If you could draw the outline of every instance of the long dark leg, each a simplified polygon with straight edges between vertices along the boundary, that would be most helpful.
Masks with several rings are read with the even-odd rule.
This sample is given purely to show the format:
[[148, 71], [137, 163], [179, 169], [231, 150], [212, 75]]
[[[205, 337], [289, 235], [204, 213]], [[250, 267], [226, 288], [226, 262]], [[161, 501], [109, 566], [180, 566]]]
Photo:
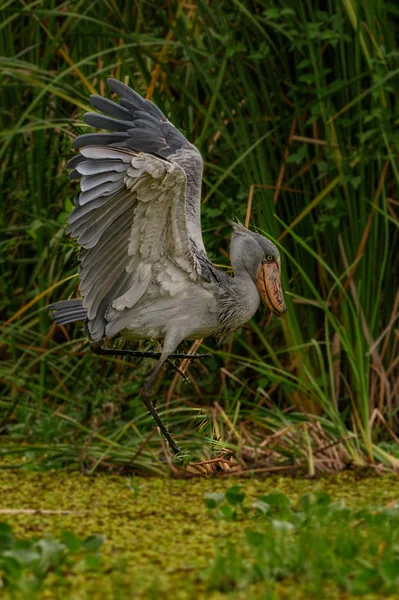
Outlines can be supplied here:
[[[110, 349], [104, 348], [100, 346], [95, 343], [91, 343], [90, 348], [92, 352], [98, 355], [111, 356], [109, 355], [118, 356], [129, 356], [145, 358], [150, 358], [159, 360], [161, 356], [161, 352], [143, 351], [138, 351], [115, 349]], [[169, 355], [169, 358], [196, 360], [195, 359], [209, 358], [213, 355], [209, 353], [197, 354], [194, 355], [182, 353], [173, 353]]]
[[[180, 453], [180, 449], [173, 439], [164, 423], [157, 412], [151, 401], [151, 389], [153, 384], [160, 372], [164, 364], [171, 358], [183, 358], [193, 360], [197, 358], [201, 358], [211, 356], [208, 354], [201, 354], [193, 355], [168, 353], [165, 345], [162, 353], [113, 349], [107, 349], [91, 342], [90, 347], [94, 354], [105, 356], [127, 356], [142, 357], [158, 359], [158, 361], [141, 391], [143, 401], [148, 411], [154, 419], [165, 438], [169, 444], [174, 454]], [[179, 368], [170, 361], [170, 364], [182, 374]], [[176, 345], [168, 348], [171, 350], [175, 349]]]
[[[161, 352], [141, 351], [124, 350], [116, 349], [110, 349], [104, 348], [95, 343], [90, 343], [90, 349], [94, 354], [102, 356], [130, 356], [142, 358], [150, 358], [159, 360], [161, 356]], [[194, 360], [212, 356], [209, 354], [198, 354], [194, 355], [179, 353], [168, 355], [167, 361], [181, 376], [185, 381], [187, 378], [180, 368], [172, 362], [173, 358]]]
[[[144, 358], [150, 358], [159, 360], [161, 356], [161, 352], [123, 350], [117, 349], [108, 349], [101, 347], [98, 343], [92, 342], [90, 344], [90, 348], [93, 353], [104, 356], [128, 356]], [[211, 357], [211, 353], [196, 354], [194, 355], [182, 353], [170, 353], [167, 359], [173, 359], [171, 358], [193, 360]], [[91, 340], [87, 318], [84, 324], [85, 333], [89, 340]], [[180, 370], [171, 362], [170, 364], [180, 372]]]
[[141, 391], [143, 401], [147, 409], [151, 414], [175, 455], [180, 453], [180, 449], [171, 436], [166, 426], [161, 419], [151, 401], [151, 389], [164, 364], [168, 359], [168, 354], [162, 353], [160, 358], [143, 387]]

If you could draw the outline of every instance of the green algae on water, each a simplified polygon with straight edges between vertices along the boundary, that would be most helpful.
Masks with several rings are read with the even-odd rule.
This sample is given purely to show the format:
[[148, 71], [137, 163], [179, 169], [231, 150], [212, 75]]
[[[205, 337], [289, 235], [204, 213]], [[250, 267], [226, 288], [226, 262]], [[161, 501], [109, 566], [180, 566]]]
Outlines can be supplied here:
[[[266, 598], [264, 584], [252, 584], [244, 589], [213, 590], [208, 588], [203, 574], [224, 550], [227, 542], [233, 545], [241, 540], [248, 523], [243, 520], [227, 520], [214, 519], [204, 504], [204, 494], [225, 491], [238, 482], [230, 479], [207, 479], [183, 480], [126, 478], [104, 475], [89, 477], [76, 473], [53, 471], [40, 473], [8, 470], [0, 472], [1, 508], [3, 512], [0, 519], [12, 525], [17, 537], [58, 537], [62, 531], [70, 531], [81, 538], [91, 535], [105, 535], [105, 540], [101, 550], [101, 570], [93, 573], [68, 573], [62, 580], [54, 574], [47, 578], [42, 594], [44, 598], [140, 598]], [[239, 485], [250, 502], [262, 494], [281, 493], [289, 497], [294, 505], [302, 495], [316, 492], [327, 493], [334, 499], [343, 499], [349, 508], [366, 508], [391, 505], [399, 500], [399, 478], [393, 474], [375, 478], [364, 478], [351, 471], [334, 476], [323, 477], [317, 480], [284, 478], [275, 476], [264, 479], [240, 480]], [[288, 578], [270, 587], [270, 598], [286, 598], [295, 587], [296, 594], [307, 593], [302, 581]], [[339, 597], [339, 587], [332, 581], [329, 590], [329, 598]], [[7, 513], [7, 509], [18, 510], [34, 509], [36, 513]]]

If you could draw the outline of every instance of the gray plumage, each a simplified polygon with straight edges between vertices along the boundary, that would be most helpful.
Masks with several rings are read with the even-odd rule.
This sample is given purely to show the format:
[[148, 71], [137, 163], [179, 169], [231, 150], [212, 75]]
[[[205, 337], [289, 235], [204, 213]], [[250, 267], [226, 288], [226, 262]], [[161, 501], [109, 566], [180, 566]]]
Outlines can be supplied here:
[[[259, 295], [256, 285], [256, 273], [263, 256], [268, 253], [279, 261], [278, 251], [270, 241], [238, 224], [233, 226], [231, 254], [235, 277], [231, 278], [214, 266], [207, 257], [202, 238], [200, 222], [200, 198], [203, 163], [200, 153], [167, 119], [160, 109], [120, 82], [109, 78], [109, 87], [121, 97], [119, 104], [97, 95], [91, 96], [90, 103], [94, 109], [102, 111], [106, 115], [90, 112], [84, 115], [85, 122], [94, 127], [105, 129], [112, 133], [88, 133], [75, 138], [74, 147], [80, 149], [80, 155], [73, 157], [69, 163], [72, 177], [80, 180], [80, 192], [76, 197], [67, 232], [76, 238], [81, 248], [79, 274], [82, 299], [52, 304], [55, 319], [61, 324], [87, 318], [87, 333], [94, 342], [120, 334], [133, 339], [159, 338], [173, 349], [184, 339], [224, 333], [240, 326], [252, 317], [259, 304]], [[256, 263], [250, 273], [250, 262]]]
[[165, 116], [158, 107], [118, 81], [109, 78], [108, 85], [121, 96], [119, 104], [97, 95], [91, 96], [90, 102], [93, 108], [106, 114], [90, 112], [84, 115], [85, 123], [109, 132], [84, 134], [75, 139], [74, 148], [80, 148], [80, 154], [70, 160], [71, 177], [80, 180], [80, 192], [76, 197], [67, 232], [75, 238], [81, 248], [79, 274], [82, 299], [57, 303], [51, 306], [57, 323], [65, 323], [86, 318], [88, 334], [94, 343], [121, 333], [126, 337], [134, 339], [162, 338], [166, 348], [174, 350], [180, 341], [231, 331], [251, 318], [259, 305], [259, 294], [256, 283], [259, 267], [267, 254], [279, 265], [278, 249], [264, 237], [250, 232], [240, 224], [234, 224], [231, 245], [231, 256], [234, 278], [228, 276], [213, 265], [207, 257], [201, 234], [200, 206], [203, 163], [200, 153]]
[[78, 299], [72, 299], [68, 300], [62, 301], [53, 304], [48, 307], [53, 311], [53, 316], [58, 325], [63, 325], [77, 321], [81, 320], [85, 320], [87, 315], [87, 311], [82, 304], [82, 300]]
[[108, 132], [82, 134], [73, 143], [81, 152], [69, 161], [70, 178], [80, 180], [80, 191], [75, 198], [67, 231], [80, 245], [79, 266], [81, 300], [67, 300], [50, 305], [54, 319], [61, 325], [84, 319], [93, 351], [101, 354], [130, 352], [98, 348], [101, 341], [119, 334], [131, 340], [154, 339], [163, 340], [163, 348], [157, 364], [143, 389], [143, 400], [175, 452], [179, 450], [150, 402], [150, 388], [161, 367], [183, 339], [195, 339], [227, 333], [246, 323], [256, 311], [261, 297], [270, 309], [280, 316], [285, 310], [280, 281], [280, 258], [277, 248], [263, 236], [250, 232], [240, 224], [233, 224], [230, 255], [235, 277], [230, 277], [213, 265], [207, 257], [201, 234], [200, 205], [203, 164], [201, 154], [166, 117], [157, 106], [120, 82], [109, 78], [109, 87], [120, 96], [119, 104], [97, 95], [91, 96], [90, 102], [93, 108], [105, 114], [90, 112], [83, 117], [87, 124]]

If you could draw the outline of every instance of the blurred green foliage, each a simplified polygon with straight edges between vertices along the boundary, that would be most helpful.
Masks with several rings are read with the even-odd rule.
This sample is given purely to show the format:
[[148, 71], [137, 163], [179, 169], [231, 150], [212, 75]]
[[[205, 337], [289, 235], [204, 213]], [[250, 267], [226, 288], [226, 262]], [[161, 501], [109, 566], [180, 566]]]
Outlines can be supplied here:
[[[193, 386], [171, 384], [173, 374], [165, 374], [158, 395], [166, 399], [171, 430], [182, 435], [189, 451], [235, 449], [244, 443], [256, 447], [271, 433], [312, 415], [332, 440], [341, 440], [346, 461], [358, 464], [376, 459], [391, 465], [395, 460], [377, 443], [389, 441], [398, 426], [399, 376], [399, 276], [397, 183], [399, 62], [397, 49], [398, 7], [388, 0], [327, 2], [262, 1], [124, 2], [101, 0], [88, 4], [81, 1], [2, 2], [0, 65], [2, 94], [0, 216], [2, 229], [0, 266], [2, 293], [1, 367], [0, 432], [11, 444], [36, 441], [35, 452], [46, 456], [49, 466], [88, 460], [93, 470], [111, 453], [115, 463], [138, 468], [160, 469], [157, 435], [145, 443], [151, 423], [144, 412], [137, 394], [151, 364], [99, 359], [88, 354], [81, 326], [60, 330], [51, 325], [44, 305], [76, 293], [77, 248], [63, 233], [77, 185], [68, 181], [66, 166], [74, 136], [88, 130], [81, 119], [91, 92], [109, 95], [105, 80], [113, 75], [151, 98], [202, 152], [205, 163], [202, 216], [205, 244], [214, 262], [228, 266], [228, 216], [245, 220], [249, 197], [252, 201], [250, 226], [265, 231], [280, 243], [288, 311], [283, 323], [259, 313], [252, 323], [219, 345], [207, 339], [216, 356], [215, 364], [189, 367]], [[213, 408], [215, 400], [222, 404], [236, 431]], [[318, 444], [310, 437], [303, 442], [311, 454]], [[293, 461], [293, 448], [282, 451], [283, 461]], [[242, 433], [241, 424], [252, 432], [252, 437]]]

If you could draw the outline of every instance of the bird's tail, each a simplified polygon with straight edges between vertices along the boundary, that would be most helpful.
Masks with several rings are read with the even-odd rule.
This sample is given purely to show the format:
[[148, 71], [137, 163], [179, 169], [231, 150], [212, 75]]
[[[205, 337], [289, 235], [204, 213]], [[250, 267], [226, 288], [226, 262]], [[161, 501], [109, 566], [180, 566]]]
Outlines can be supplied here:
[[51, 315], [58, 325], [63, 325], [77, 321], [84, 321], [87, 317], [87, 310], [83, 307], [81, 299], [71, 299], [63, 301], [57, 302], [47, 306], [47, 309], [52, 313]]

